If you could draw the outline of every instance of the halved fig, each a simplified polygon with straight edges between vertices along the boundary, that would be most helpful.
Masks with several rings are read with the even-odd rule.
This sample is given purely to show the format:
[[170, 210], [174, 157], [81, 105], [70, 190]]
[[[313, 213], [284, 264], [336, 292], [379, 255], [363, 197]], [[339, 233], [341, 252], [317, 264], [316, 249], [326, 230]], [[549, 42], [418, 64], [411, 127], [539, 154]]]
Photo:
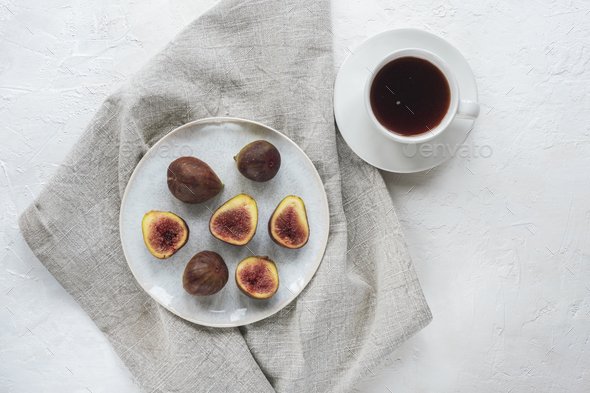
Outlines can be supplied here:
[[308, 241], [310, 231], [304, 203], [302, 199], [296, 196], [291, 195], [283, 199], [272, 214], [268, 224], [268, 229], [270, 236], [275, 243], [283, 247], [291, 249], [297, 249], [303, 247]]
[[167, 172], [167, 180], [168, 188], [175, 197], [184, 203], [195, 204], [203, 202], [213, 197], [219, 193], [224, 185], [214, 171], [204, 162], [195, 157], [186, 156], [178, 158], [169, 165]]
[[193, 256], [186, 266], [183, 276], [183, 288], [190, 294], [196, 296], [205, 296], [212, 295], [220, 291], [227, 283], [229, 275], [227, 265], [219, 254], [209, 251], [202, 251]]
[[254, 199], [248, 195], [244, 194], [239, 194], [225, 203], [215, 211], [210, 220], [209, 226], [211, 234], [218, 239], [230, 244], [241, 246], [245, 245], [252, 239], [256, 232], [258, 217], [257, 205]]
[[275, 263], [266, 256], [252, 256], [245, 259], [238, 264], [235, 275], [236, 283], [239, 289], [246, 295], [252, 298], [259, 299], [265, 299], [271, 297], [277, 292], [279, 285], [279, 281], [278, 274]]
[[247, 145], [234, 157], [239, 171], [242, 175], [250, 180], [258, 182], [265, 182], [275, 177], [281, 165], [281, 157], [277, 148], [269, 142], [262, 140], [258, 140]]
[[186, 223], [183, 219], [171, 212], [156, 211], [152, 210], [144, 215], [142, 222], [142, 229], [144, 241], [151, 254], [160, 259], [165, 259], [170, 257], [187, 243], [189, 236], [189, 229]]

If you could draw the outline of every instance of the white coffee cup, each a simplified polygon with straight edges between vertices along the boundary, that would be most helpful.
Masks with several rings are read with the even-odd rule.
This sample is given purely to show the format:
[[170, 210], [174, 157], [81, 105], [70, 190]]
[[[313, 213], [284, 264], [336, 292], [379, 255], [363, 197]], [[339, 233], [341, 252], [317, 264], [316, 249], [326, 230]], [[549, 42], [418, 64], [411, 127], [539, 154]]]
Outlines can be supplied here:
[[[458, 83], [451, 69], [442, 59], [431, 52], [422, 49], [414, 48], [409, 48], [393, 52], [381, 60], [374, 68], [368, 76], [365, 88], [365, 103], [368, 114], [378, 130], [385, 136], [390, 139], [403, 143], [420, 143], [428, 141], [434, 138], [446, 130], [454, 118], [467, 118], [474, 119], [478, 117], [480, 109], [479, 103], [460, 99]], [[403, 135], [390, 130], [383, 126], [378, 120], [373, 112], [370, 99], [370, 93], [373, 81], [378, 72], [387, 64], [394, 60], [403, 57], [411, 57], [423, 59], [433, 64], [443, 73], [448, 83], [450, 90], [450, 102], [447, 112], [441, 121], [435, 128], [427, 129], [424, 133], [416, 135]]]

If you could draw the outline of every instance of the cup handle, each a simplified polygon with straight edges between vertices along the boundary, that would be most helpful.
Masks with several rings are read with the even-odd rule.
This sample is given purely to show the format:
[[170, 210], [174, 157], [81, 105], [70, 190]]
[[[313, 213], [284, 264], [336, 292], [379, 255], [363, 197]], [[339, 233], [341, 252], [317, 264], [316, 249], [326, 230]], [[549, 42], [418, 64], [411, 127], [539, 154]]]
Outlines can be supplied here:
[[478, 103], [473, 101], [464, 100], [460, 100], [459, 103], [457, 113], [457, 117], [461, 118], [474, 119], [478, 117], [480, 111], [480, 107]]

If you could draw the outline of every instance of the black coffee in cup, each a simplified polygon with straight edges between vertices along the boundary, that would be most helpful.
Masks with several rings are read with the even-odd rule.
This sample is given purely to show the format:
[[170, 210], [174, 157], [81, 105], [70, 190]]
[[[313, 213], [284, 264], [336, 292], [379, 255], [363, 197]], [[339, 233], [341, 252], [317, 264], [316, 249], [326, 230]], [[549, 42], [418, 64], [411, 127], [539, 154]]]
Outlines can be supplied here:
[[451, 97], [450, 87], [446, 78], [439, 68], [430, 62], [420, 58], [407, 56], [395, 59], [383, 66], [376, 74], [370, 88], [370, 100], [371, 108], [376, 118], [383, 127], [392, 132], [405, 136], [412, 136], [426, 133], [438, 126], [445, 116], [449, 108]]

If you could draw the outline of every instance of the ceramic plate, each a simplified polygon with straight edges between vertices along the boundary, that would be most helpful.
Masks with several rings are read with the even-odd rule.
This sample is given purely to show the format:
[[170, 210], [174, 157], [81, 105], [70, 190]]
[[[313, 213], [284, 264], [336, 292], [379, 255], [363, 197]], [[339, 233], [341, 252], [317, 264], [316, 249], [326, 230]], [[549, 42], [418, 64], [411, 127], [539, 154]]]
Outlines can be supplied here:
[[[406, 173], [423, 171], [440, 164], [455, 154], [465, 140], [475, 121], [471, 119], [455, 119], [445, 131], [432, 140], [424, 143], [407, 145], [390, 139], [380, 133], [369, 118], [364, 101], [364, 89], [370, 71], [387, 55], [398, 50], [410, 48], [418, 48], [428, 50], [442, 58], [450, 67], [459, 84], [460, 98], [465, 100], [478, 101], [478, 94], [475, 78], [469, 65], [460, 52], [444, 39], [430, 33], [416, 29], [407, 28], [386, 31], [367, 39], [350, 54], [342, 65], [336, 79], [334, 93], [334, 111], [339, 130], [351, 149], [366, 162], [380, 169], [393, 172]], [[428, 144], [430, 149], [420, 150], [422, 144]], [[425, 150], [428, 154], [419, 154]]]
[[[309, 282], [320, 264], [328, 240], [329, 218], [327, 198], [319, 175], [306, 154], [290, 139], [265, 125], [250, 121], [232, 118], [211, 118], [188, 123], [168, 134], [151, 148], [136, 167], [125, 190], [120, 213], [120, 230], [123, 249], [130, 268], [140, 285], [161, 305], [186, 320], [203, 325], [217, 327], [233, 327], [256, 322], [279, 311], [295, 298]], [[168, 165], [178, 157], [191, 155], [205, 161], [214, 170], [225, 185], [219, 195], [201, 204], [191, 205], [180, 202], [168, 191], [166, 174]], [[220, 241], [210, 234], [208, 224], [213, 211], [239, 193], [246, 193], [257, 201], [259, 218], [256, 235], [246, 247], [233, 246]], [[142, 217], [151, 210], [170, 211], [185, 219], [190, 229], [190, 236], [186, 245], [170, 258], [162, 260], [156, 258], [149, 253], [143, 240], [141, 226]], [[306, 206], [310, 229], [310, 238], [305, 246], [297, 250], [289, 250], [276, 245], [268, 236], [267, 225], [270, 216], [280, 201], [288, 195], [296, 195], [302, 198]], [[229, 281], [221, 291], [211, 296], [195, 297], [185, 292], [182, 285], [182, 276], [186, 265], [193, 255], [204, 250], [214, 251], [221, 255], [229, 269]], [[279, 277], [279, 289], [273, 297], [265, 300], [256, 300], [247, 297], [237, 289], [234, 277], [236, 266], [240, 261], [253, 254], [270, 257], [277, 265]], [[259, 139], [267, 140], [277, 147], [281, 155], [281, 167], [275, 178], [265, 183], [257, 183], [244, 178], [238, 171], [233, 158], [246, 144]]]

